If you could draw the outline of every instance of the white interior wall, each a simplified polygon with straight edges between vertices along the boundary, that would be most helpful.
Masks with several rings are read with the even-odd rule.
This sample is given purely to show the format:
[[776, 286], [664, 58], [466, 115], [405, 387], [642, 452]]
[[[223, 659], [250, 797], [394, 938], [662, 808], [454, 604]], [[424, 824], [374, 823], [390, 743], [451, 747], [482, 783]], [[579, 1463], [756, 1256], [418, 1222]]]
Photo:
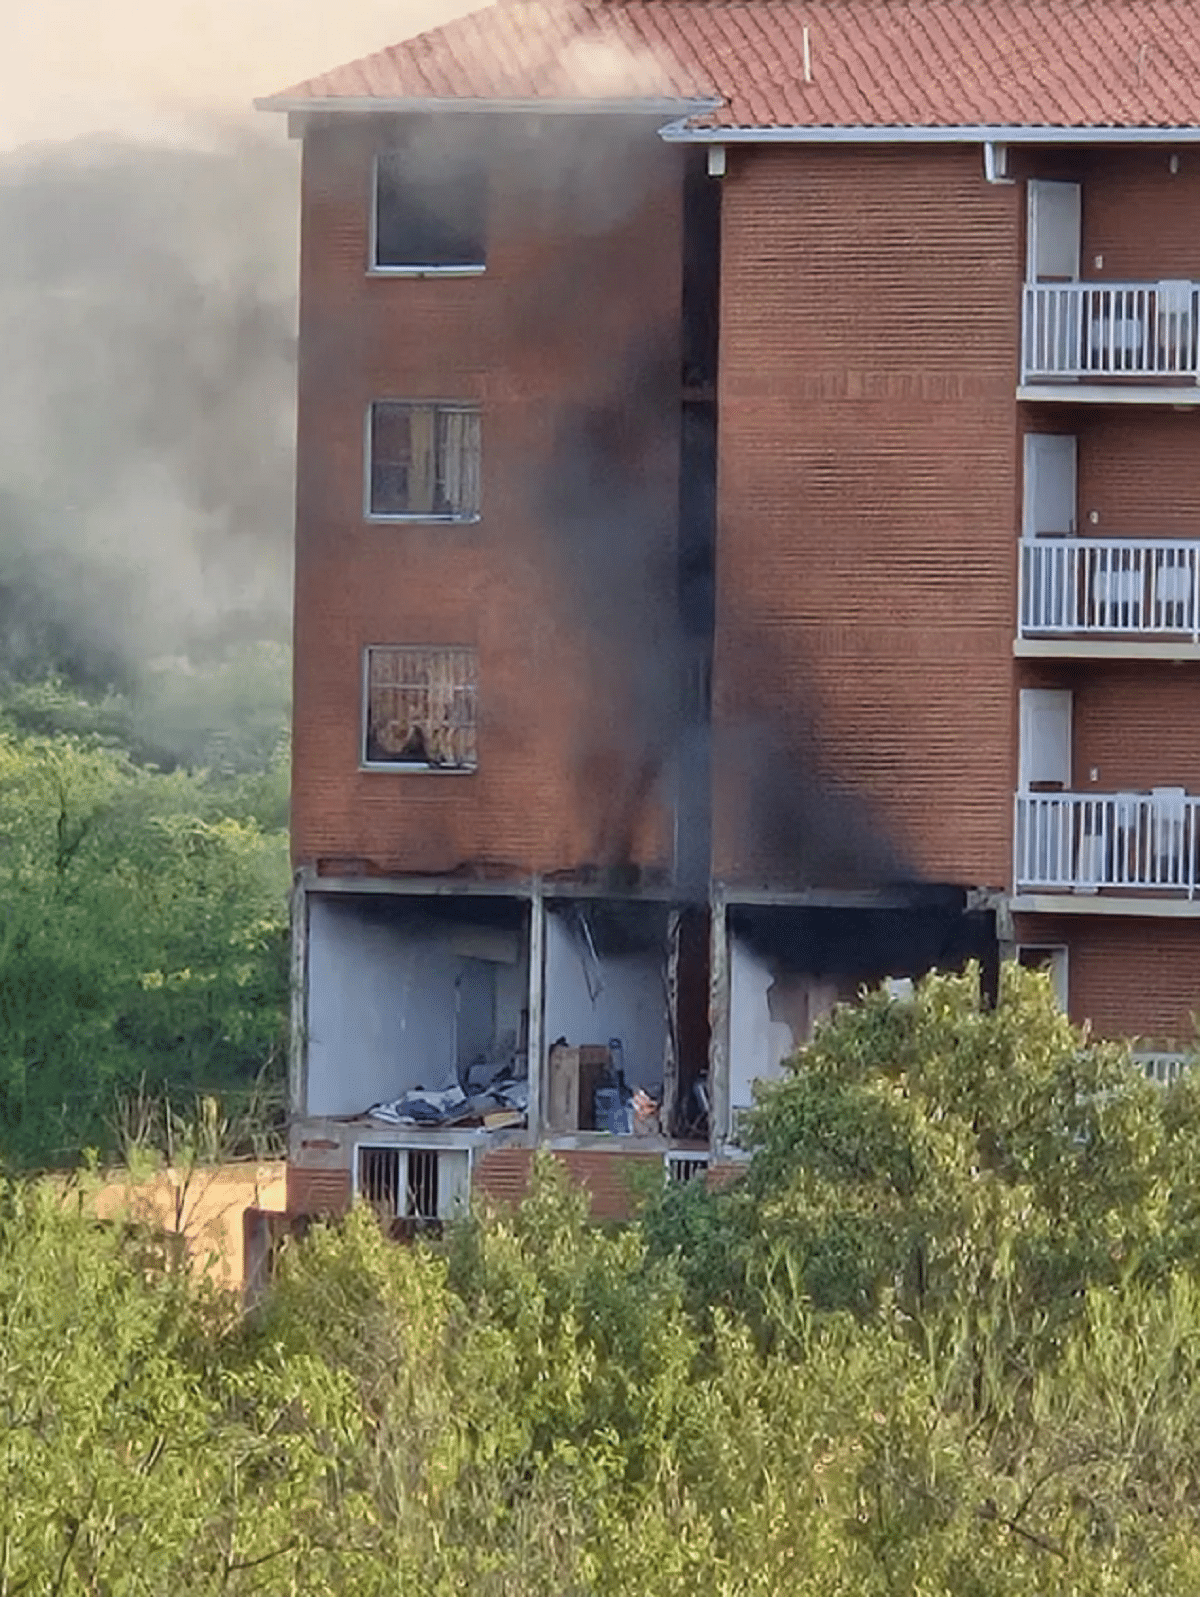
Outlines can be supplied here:
[[592, 998], [585, 973], [584, 953], [562, 916], [551, 913], [546, 915], [544, 1033], [547, 1049], [562, 1037], [572, 1046], [589, 1045], [606, 1046], [613, 1036], [622, 1040], [626, 1080], [629, 1087], [658, 1085], [663, 1082], [667, 1027], [663, 975], [665, 952], [659, 951], [601, 957], [594, 968], [601, 988]]
[[308, 901], [307, 1114], [349, 1116], [418, 1086], [437, 1091], [456, 1082], [456, 982], [463, 957], [491, 959], [496, 963], [496, 1034], [520, 1033], [521, 1011], [527, 1001], [527, 961], [515, 934], [451, 923], [418, 925], [389, 919], [385, 909], [333, 895], [311, 894]]
[[731, 936], [729, 950], [729, 1067], [731, 1108], [742, 1108], [752, 1105], [751, 1083], [757, 1079], [777, 1079], [782, 1075], [781, 1062], [792, 1053], [794, 1046], [793, 1030], [788, 1024], [771, 1018], [768, 994], [775, 979], [769, 965], [736, 936]]

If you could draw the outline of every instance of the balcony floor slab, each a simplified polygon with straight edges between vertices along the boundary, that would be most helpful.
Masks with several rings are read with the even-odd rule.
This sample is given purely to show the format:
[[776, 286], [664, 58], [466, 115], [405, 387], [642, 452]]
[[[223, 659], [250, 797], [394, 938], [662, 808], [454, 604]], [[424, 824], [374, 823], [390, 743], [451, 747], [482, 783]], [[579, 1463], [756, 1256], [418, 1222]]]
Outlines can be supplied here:
[[1180, 663], [1200, 661], [1200, 643], [1156, 640], [1072, 637], [1068, 638], [1015, 638], [1012, 652], [1016, 658], [1134, 659], [1165, 661]]
[[1016, 395], [1018, 402], [1039, 404], [1044, 403], [1164, 406], [1175, 408], [1190, 408], [1200, 406], [1200, 384], [1166, 385], [1112, 382], [1096, 383], [1074, 382], [1062, 383], [1036, 382], [1017, 385]]
[[1101, 893], [1018, 893], [1011, 900], [1011, 912], [1027, 914], [1109, 916], [1136, 918], [1200, 919], [1200, 898], [1192, 899], [1147, 896], [1109, 897]]

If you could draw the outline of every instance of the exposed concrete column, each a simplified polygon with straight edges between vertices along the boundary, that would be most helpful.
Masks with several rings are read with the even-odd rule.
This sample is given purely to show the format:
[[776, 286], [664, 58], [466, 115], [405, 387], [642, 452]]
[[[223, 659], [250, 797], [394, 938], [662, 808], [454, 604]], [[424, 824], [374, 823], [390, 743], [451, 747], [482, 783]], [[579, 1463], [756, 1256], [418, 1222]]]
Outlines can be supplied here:
[[709, 1100], [709, 1143], [712, 1154], [719, 1157], [723, 1153], [730, 1134], [729, 1006], [730, 994], [729, 959], [725, 893], [720, 884], [714, 883], [710, 893], [710, 996], [709, 1013], [710, 1029], [708, 1090]]
[[541, 1104], [544, 1070], [544, 951], [545, 903], [541, 885], [539, 880], [531, 889], [529, 910], [528, 1091], [527, 1124], [530, 1140], [535, 1143], [540, 1140], [542, 1133], [542, 1113]]
[[995, 917], [996, 936], [1001, 960], [1010, 960], [1016, 957], [1016, 943], [1011, 900], [1011, 894], [993, 889], [980, 888], [968, 890], [966, 909], [993, 913]]
[[307, 1099], [307, 1001], [308, 933], [307, 894], [309, 873], [302, 868], [295, 872], [290, 900], [290, 958], [289, 997], [290, 1017], [288, 1059], [288, 1117], [305, 1114]]

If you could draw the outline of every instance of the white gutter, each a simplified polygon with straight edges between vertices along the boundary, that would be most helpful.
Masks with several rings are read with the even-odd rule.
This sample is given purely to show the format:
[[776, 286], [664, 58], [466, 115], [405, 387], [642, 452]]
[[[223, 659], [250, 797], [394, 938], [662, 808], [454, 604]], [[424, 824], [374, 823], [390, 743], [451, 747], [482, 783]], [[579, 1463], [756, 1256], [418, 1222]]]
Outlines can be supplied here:
[[695, 127], [684, 117], [658, 130], [666, 143], [727, 144], [737, 143], [758, 144], [987, 144], [994, 145], [1033, 144], [1075, 145], [1150, 143], [1171, 144], [1200, 142], [1200, 125], [1173, 126], [947, 125], [834, 125], [750, 127], [709, 126]]

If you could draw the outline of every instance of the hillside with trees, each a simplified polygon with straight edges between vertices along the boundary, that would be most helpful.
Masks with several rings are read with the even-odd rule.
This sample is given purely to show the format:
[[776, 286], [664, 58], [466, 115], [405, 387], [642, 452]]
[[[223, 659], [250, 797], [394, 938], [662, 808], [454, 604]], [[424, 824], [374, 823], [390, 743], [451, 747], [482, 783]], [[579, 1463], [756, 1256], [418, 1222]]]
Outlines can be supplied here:
[[249, 1315], [187, 1276], [166, 1238], [91, 1222], [84, 1193], [44, 1183], [7, 1185], [0, 1200], [0, 1399], [6, 1419], [0, 1476], [0, 1585], [10, 1593], [413, 1593], [521, 1597], [1118, 1597], [1200, 1590], [1200, 1273], [1197, 1258], [1200, 1087], [1188, 1077], [1166, 1092], [1148, 1086], [1118, 1049], [1072, 1032], [1042, 978], [1010, 967], [997, 1011], [982, 1011], [973, 978], [929, 978], [910, 1002], [877, 994], [836, 1016], [761, 1101], [745, 1178], [715, 1193], [695, 1183], [648, 1198], [637, 1223], [597, 1228], [548, 1162], [522, 1208], [472, 1219], [411, 1248], [387, 1242], [367, 1208], [285, 1247], [268, 1294]]
[[[10, 686], [0, 710], [0, 1160], [16, 1167], [71, 1167], [90, 1155], [108, 1160], [148, 1141], [165, 1150], [176, 1118], [193, 1115], [198, 1096], [215, 1096], [227, 1121], [250, 1120], [261, 1137], [280, 1116], [287, 1002], [287, 835], [286, 652], [259, 649], [208, 674], [161, 675], [158, 697], [87, 696], [56, 681]], [[193, 741], [186, 764], [159, 728]]]

